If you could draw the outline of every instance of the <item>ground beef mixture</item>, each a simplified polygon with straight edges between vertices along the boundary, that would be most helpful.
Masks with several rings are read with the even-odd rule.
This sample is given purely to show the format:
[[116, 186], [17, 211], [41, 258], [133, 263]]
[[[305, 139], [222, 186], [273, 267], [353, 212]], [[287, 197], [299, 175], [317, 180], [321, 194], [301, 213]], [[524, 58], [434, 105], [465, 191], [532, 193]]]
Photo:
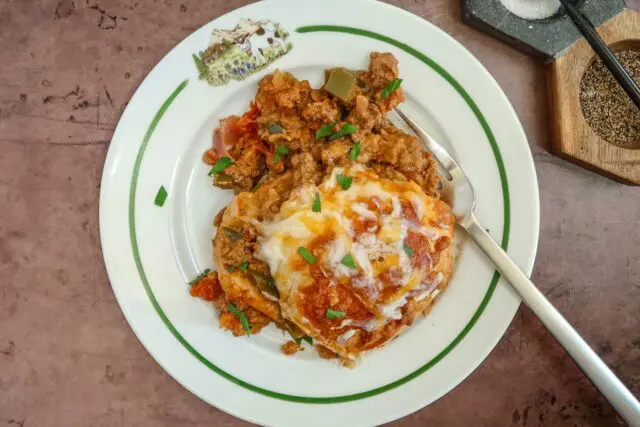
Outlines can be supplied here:
[[[421, 186], [427, 195], [437, 195], [438, 178], [431, 155], [416, 138], [399, 130], [386, 119], [385, 114], [405, 100], [401, 87], [384, 96], [385, 88], [399, 77], [397, 61], [391, 53], [374, 53], [370, 56], [369, 70], [353, 72], [357, 82], [349, 99], [345, 100], [333, 95], [324, 88], [312, 89], [308, 81], [298, 81], [291, 73], [277, 71], [264, 77], [260, 82], [256, 97], [249, 110], [241, 117], [232, 116], [221, 121], [220, 126], [214, 133], [214, 145], [202, 156], [205, 162], [213, 166], [221, 157], [228, 157], [233, 163], [214, 176], [214, 185], [223, 188], [231, 188], [238, 192], [252, 190], [269, 179], [288, 172], [293, 172], [292, 186], [302, 183], [317, 183], [333, 166], [350, 163], [349, 154], [355, 143], [359, 142], [361, 151], [356, 161], [374, 168], [383, 176], [413, 180]], [[346, 123], [357, 128], [356, 132], [335, 139], [328, 137], [316, 138], [316, 131], [332, 124], [329, 136], [339, 131]]]

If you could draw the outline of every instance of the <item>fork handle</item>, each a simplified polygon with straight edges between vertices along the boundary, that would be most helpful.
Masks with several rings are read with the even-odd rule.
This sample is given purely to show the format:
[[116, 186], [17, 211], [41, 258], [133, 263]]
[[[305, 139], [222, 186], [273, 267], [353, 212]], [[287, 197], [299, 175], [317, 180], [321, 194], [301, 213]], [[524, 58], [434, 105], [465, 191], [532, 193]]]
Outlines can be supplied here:
[[559, 342], [582, 370], [628, 424], [633, 427], [640, 427], [640, 403], [608, 367], [564, 317], [538, 289], [511, 259], [503, 249], [495, 242], [478, 222], [476, 217], [472, 214], [459, 223], [474, 241], [494, 264], [502, 275], [512, 286], [523, 300], [540, 319], [549, 331]]

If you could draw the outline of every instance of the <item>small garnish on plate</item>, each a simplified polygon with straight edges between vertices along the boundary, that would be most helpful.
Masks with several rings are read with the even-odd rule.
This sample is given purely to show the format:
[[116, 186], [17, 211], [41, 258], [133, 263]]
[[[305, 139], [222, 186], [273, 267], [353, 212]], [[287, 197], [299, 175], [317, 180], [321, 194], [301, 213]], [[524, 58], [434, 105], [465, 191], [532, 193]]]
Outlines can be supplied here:
[[298, 255], [300, 255], [307, 263], [312, 265], [316, 263], [316, 259], [314, 255], [307, 249], [303, 247], [299, 247], [297, 251]]
[[358, 132], [359, 128], [357, 125], [353, 125], [348, 123], [345, 123], [340, 129], [340, 130], [332, 135], [329, 139], [329, 141], [333, 141], [340, 138], [344, 137], [344, 136], [353, 134], [357, 132]]
[[249, 268], [249, 264], [248, 262], [244, 262], [240, 264], [239, 264], [238, 268], [243, 272], [246, 272]]
[[321, 212], [321, 201], [319, 193], [316, 193], [316, 195], [313, 201], [312, 206], [312, 211], [317, 213], [320, 212]]
[[350, 268], [356, 268], [356, 264], [354, 259], [352, 255], [351, 254], [347, 254], [342, 258], [341, 263], [346, 266]]
[[205, 269], [204, 271], [195, 278], [188, 283], [189, 286], [192, 286], [208, 275], [211, 271], [210, 269]]
[[392, 92], [393, 92], [399, 88], [403, 80], [399, 78], [396, 78], [390, 82], [382, 91], [380, 95], [380, 99], [384, 99], [390, 96]]
[[333, 122], [333, 123], [328, 124], [321, 127], [316, 131], [315, 135], [316, 139], [319, 139], [332, 135], [333, 131], [333, 127], [337, 124], [337, 122]]
[[299, 345], [304, 341], [311, 345], [313, 345], [313, 338], [307, 335], [306, 335], [295, 337], [293, 332], [290, 328], [288, 331], [291, 337], [294, 341], [295, 343]]
[[280, 144], [277, 148], [275, 152], [273, 163], [273, 164], [277, 164], [283, 155], [284, 156], [290, 154], [290, 150], [284, 145]]
[[343, 190], [347, 190], [351, 187], [352, 181], [352, 177], [346, 176], [341, 174], [337, 174], [336, 176], [336, 180]]
[[413, 256], [414, 252], [414, 251], [409, 245], [405, 243], [403, 246], [403, 249], [404, 251], [409, 257]]
[[233, 160], [230, 157], [224, 156], [217, 161], [211, 169], [208, 174], [210, 176], [221, 172], [233, 164]]
[[351, 149], [348, 156], [350, 160], [354, 161], [354, 163], [357, 159], [361, 151], [361, 142], [357, 141]]
[[161, 186], [158, 191], [154, 200], [154, 204], [159, 207], [163, 206], [167, 198], [168, 194], [166, 190], [163, 186]]
[[342, 318], [346, 316], [346, 313], [342, 311], [336, 310], [329, 308], [326, 312], [326, 318], [332, 320]]
[[227, 305], [227, 309], [235, 316], [239, 319], [241, 323], [243, 328], [247, 334], [247, 335], [251, 335], [251, 325], [244, 311], [236, 307], [233, 303], [229, 302]]

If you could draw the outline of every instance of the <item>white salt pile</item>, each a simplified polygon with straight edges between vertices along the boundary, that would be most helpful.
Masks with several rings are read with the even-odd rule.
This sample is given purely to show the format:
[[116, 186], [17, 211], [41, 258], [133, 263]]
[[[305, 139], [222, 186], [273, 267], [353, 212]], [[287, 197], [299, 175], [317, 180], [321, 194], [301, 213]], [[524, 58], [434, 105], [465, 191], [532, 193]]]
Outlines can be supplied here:
[[559, 0], [500, 0], [501, 3], [512, 13], [521, 18], [533, 20], [542, 19], [549, 17], [555, 14], [560, 7]]

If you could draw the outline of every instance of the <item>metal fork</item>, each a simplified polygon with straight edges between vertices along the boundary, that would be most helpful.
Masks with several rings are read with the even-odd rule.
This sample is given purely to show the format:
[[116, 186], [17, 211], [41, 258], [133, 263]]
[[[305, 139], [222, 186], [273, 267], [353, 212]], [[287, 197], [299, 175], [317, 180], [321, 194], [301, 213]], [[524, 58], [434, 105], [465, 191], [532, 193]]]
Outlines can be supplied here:
[[535, 286], [501, 247], [490, 236], [480, 224], [474, 214], [474, 209], [476, 202], [472, 184], [462, 170], [448, 152], [413, 120], [398, 108], [394, 108], [396, 112], [434, 155], [440, 167], [443, 185], [450, 186], [455, 196], [451, 206], [458, 225], [464, 229], [472, 239], [491, 261], [502, 275], [537, 316], [599, 390], [628, 424], [633, 427], [640, 427], [640, 403], [608, 367], [564, 317]]

